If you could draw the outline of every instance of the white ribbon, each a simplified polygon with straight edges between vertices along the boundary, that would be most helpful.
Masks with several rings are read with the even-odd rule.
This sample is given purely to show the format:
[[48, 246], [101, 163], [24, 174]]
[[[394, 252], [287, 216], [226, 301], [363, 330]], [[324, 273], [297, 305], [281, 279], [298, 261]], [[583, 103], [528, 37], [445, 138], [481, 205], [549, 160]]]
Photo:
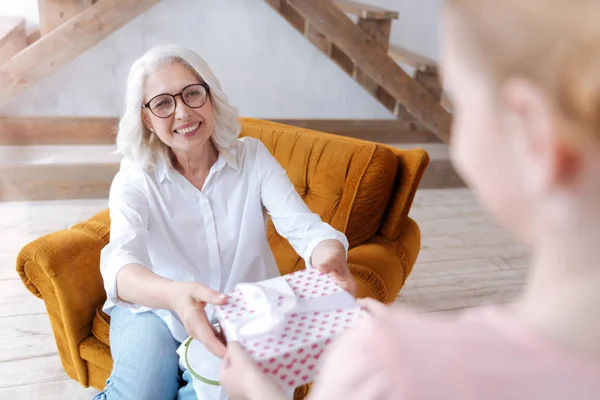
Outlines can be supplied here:
[[[229, 340], [251, 339], [267, 334], [278, 336], [285, 324], [287, 315], [295, 313], [320, 312], [352, 308], [357, 306], [355, 300], [349, 293], [342, 291], [316, 298], [308, 299], [298, 299], [285, 278], [279, 277], [256, 283], [246, 283], [235, 285], [237, 289], [243, 294], [247, 309], [255, 312], [245, 314], [244, 316], [227, 321], [223, 327]], [[279, 296], [284, 297], [281, 301]]]

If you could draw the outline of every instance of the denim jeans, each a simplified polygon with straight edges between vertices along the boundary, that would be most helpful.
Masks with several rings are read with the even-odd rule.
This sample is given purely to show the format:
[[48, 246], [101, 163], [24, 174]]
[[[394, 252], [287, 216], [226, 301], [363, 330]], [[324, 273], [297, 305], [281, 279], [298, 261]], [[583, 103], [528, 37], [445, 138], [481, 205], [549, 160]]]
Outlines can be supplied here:
[[174, 339], [165, 323], [152, 312], [133, 314], [130, 310], [115, 306], [111, 313], [110, 336], [111, 352], [113, 359], [113, 370], [107, 381], [104, 391], [97, 395], [93, 400], [197, 400], [189, 372], [182, 373], [179, 367], [179, 357], [176, 351], [180, 343]]

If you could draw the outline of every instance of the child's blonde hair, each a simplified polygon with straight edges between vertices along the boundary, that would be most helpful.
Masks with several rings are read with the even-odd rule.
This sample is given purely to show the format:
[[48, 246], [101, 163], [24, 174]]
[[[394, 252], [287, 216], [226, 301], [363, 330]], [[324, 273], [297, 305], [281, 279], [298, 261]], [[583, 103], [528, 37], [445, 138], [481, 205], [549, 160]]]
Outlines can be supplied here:
[[587, 138], [600, 139], [600, 0], [447, 0], [451, 15], [458, 19], [465, 51], [470, 52], [469, 62], [478, 63], [499, 85], [512, 77], [522, 77], [533, 82], [546, 92], [553, 107], [568, 122], [574, 125]]

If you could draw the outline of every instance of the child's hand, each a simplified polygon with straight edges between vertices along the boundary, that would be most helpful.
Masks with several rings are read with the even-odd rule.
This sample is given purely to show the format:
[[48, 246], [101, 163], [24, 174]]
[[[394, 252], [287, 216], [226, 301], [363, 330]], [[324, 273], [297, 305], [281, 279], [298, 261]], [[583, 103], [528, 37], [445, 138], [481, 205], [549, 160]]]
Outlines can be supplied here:
[[374, 299], [370, 298], [362, 298], [357, 300], [357, 303], [362, 307], [366, 309], [370, 314], [375, 315], [380, 315], [386, 313], [388, 310], [388, 306]]
[[275, 399], [286, 399], [285, 395], [275, 383], [259, 369], [254, 360], [250, 357], [239, 343], [234, 341], [227, 344], [227, 352], [223, 360], [220, 375], [220, 383], [225, 389], [228, 395], [232, 400]]

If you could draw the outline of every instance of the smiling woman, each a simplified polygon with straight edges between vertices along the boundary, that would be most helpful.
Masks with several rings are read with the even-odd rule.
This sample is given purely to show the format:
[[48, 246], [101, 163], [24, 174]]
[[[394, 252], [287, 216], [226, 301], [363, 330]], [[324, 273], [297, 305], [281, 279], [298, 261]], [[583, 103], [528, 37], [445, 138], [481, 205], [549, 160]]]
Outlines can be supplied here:
[[[175, 127], [167, 124], [173, 124], [177, 117], [171, 118], [176, 109], [185, 112], [192, 109], [198, 117], [210, 117], [211, 127], [205, 127], [204, 131], [211, 132], [211, 141], [216, 147], [229, 148], [235, 144], [241, 128], [237, 118], [237, 110], [229, 104], [227, 96], [222, 90], [219, 82], [205, 61], [188, 48], [172, 45], [152, 48], [132, 65], [128, 80], [125, 111], [119, 123], [119, 133], [117, 137], [118, 152], [126, 159], [139, 164], [143, 169], [169, 159], [168, 145], [163, 142], [160, 134]], [[181, 97], [184, 88], [192, 84], [201, 84], [207, 94], [200, 97], [209, 105], [204, 108], [204, 103], [188, 105], [186, 109], [177, 106], [175, 94], [180, 94], [181, 100], [186, 101], [190, 94], [188, 90], [185, 94], [187, 98]], [[171, 105], [167, 111], [157, 112], [157, 106], [164, 107], [166, 103], [156, 100], [163, 100]], [[154, 110], [155, 113], [139, 112], [141, 106], [146, 109], [142, 111]], [[170, 95], [165, 99], [161, 94]], [[156, 136], [151, 130], [157, 129]]]
[[268, 211], [278, 232], [287, 239], [309, 268], [315, 267], [329, 274], [350, 292], [355, 293], [356, 285], [346, 262], [348, 243], [346, 237], [311, 212], [297, 192], [283, 169], [260, 141], [252, 138], [239, 138], [240, 126], [236, 109], [230, 105], [218, 81], [204, 61], [190, 49], [169, 45], [152, 49], [133, 64], [128, 80], [124, 115], [120, 120], [117, 141], [118, 152], [123, 156], [122, 165], [111, 186], [109, 201], [111, 223], [110, 240], [101, 255], [101, 271], [107, 296], [104, 310], [111, 316], [110, 344], [114, 365], [105, 389], [96, 399], [196, 399], [197, 388], [188, 372], [180, 371], [177, 350], [187, 337], [192, 336], [218, 357], [224, 356], [225, 348], [209, 321], [213, 318], [214, 305], [223, 304], [228, 300], [222, 293], [232, 291], [237, 283], [259, 281], [278, 276], [279, 271], [267, 240], [265, 219]]

